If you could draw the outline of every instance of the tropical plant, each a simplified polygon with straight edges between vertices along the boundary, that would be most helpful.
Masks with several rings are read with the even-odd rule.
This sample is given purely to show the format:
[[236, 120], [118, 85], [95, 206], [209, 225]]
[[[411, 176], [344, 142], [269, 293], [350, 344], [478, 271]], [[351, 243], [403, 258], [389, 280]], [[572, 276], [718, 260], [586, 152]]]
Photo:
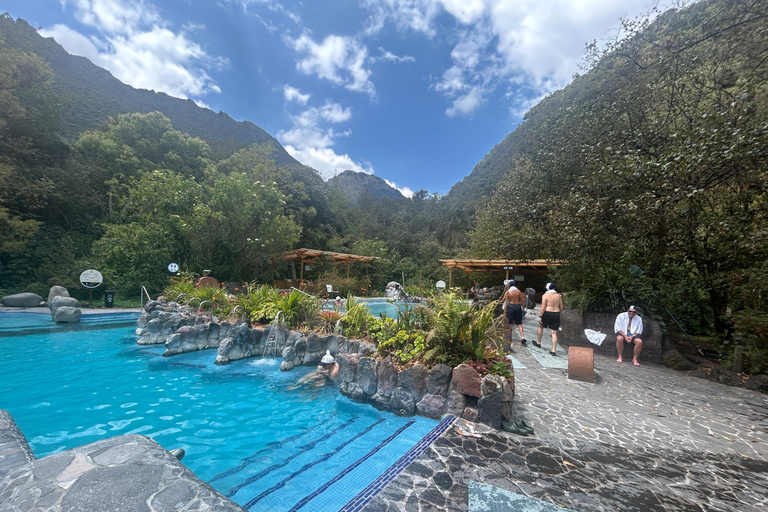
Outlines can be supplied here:
[[313, 296], [308, 295], [298, 290], [292, 290], [290, 293], [273, 295], [275, 314], [282, 313], [283, 319], [289, 327], [297, 327], [302, 324], [307, 324], [311, 327], [318, 322], [318, 315], [321, 309], [320, 300]]
[[272, 287], [265, 285], [259, 285], [255, 283], [250, 283], [245, 286], [242, 294], [237, 295], [232, 302], [232, 309], [239, 306], [245, 311], [245, 316], [252, 322], [266, 323], [274, 319], [276, 311], [275, 302], [279, 295], [279, 291]]
[[369, 312], [364, 302], [357, 302], [355, 298], [351, 293], [347, 296], [346, 305], [346, 313], [343, 319], [346, 331], [349, 336], [358, 336], [366, 334], [369, 322], [373, 317]]
[[320, 323], [320, 327], [323, 332], [330, 333], [334, 332], [337, 324], [343, 316], [340, 312], [332, 310], [324, 310], [320, 311], [318, 315]]

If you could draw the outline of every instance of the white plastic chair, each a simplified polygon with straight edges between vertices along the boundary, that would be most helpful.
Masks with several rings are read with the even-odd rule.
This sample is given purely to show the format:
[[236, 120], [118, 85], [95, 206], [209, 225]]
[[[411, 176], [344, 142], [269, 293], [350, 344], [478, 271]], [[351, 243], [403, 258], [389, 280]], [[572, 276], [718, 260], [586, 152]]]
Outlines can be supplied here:
[[326, 284], [326, 288], [327, 292], [329, 295], [334, 294], [337, 296], [339, 295], [339, 291], [337, 290], [333, 290], [333, 286], [330, 284]]

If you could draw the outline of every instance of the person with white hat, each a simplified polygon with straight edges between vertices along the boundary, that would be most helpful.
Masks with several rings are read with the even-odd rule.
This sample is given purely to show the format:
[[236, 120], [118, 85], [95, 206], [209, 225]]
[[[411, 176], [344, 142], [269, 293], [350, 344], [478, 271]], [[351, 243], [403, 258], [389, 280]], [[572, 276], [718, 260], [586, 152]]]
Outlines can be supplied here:
[[321, 364], [318, 367], [318, 371], [324, 373], [331, 380], [335, 380], [338, 376], [338, 363], [336, 363], [334, 358], [331, 354], [329, 349], [326, 353], [321, 360]]
[[515, 285], [513, 279], [505, 282], [508, 287], [504, 294], [499, 301], [500, 304], [503, 301], [506, 306], [505, 312], [510, 328], [510, 344], [511, 342], [511, 332], [514, 328], [513, 325], [517, 325], [519, 332], [522, 346], [526, 345], [526, 341], [522, 324], [523, 320], [523, 314], [522, 307], [525, 300], [525, 296]]
[[617, 362], [623, 362], [623, 351], [625, 342], [634, 344], [633, 353], [633, 364], [639, 367], [638, 357], [642, 349], [642, 340], [640, 337], [643, 331], [643, 321], [637, 314], [637, 310], [634, 305], [630, 305], [627, 311], [619, 314], [616, 319], [614, 329], [616, 336], [616, 344], [618, 355]]
[[563, 310], [562, 298], [557, 292], [553, 283], [547, 283], [546, 287], [546, 291], [542, 297], [542, 302], [539, 317], [539, 325], [537, 331], [537, 342], [532, 343], [537, 347], [541, 349], [541, 341], [545, 327], [551, 330], [552, 348], [549, 354], [556, 357], [557, 335], [560, 325], [560, 315]]

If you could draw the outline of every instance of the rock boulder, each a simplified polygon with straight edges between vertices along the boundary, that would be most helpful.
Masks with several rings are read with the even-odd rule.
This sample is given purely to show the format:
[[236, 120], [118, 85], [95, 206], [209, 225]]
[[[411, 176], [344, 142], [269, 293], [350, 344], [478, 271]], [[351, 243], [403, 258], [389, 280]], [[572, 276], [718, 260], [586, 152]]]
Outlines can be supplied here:
[[38, 307], [42, 301], [42, 297], [36, 294], [28, 292], [21, 293], [5, 296], [0, 301], [0, 303], [8, 307]]
[[80, 309], [73, 307], [66, 306], [62, 306], [57, 308], [53, 316], [53, 320], [58, 323], [77, 323], [80, 321], [82, 313]]

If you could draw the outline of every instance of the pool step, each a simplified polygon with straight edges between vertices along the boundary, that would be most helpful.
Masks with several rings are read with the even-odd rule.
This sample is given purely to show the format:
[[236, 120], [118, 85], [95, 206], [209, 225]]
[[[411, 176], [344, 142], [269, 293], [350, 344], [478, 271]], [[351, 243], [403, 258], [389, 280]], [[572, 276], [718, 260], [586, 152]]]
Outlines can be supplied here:
[[420, 418], [401, 418], [391, 415], [379, 414], [372, 417], [366, 416], [344, 422], [339, 421], [328, 433], [321, 435], [311, 431], [279, 447], [255, 454], [239, 466], [213, 478], [209, 483], [248, 510], [339, 510], [391, 466], [435, 427], [433, 423]]

